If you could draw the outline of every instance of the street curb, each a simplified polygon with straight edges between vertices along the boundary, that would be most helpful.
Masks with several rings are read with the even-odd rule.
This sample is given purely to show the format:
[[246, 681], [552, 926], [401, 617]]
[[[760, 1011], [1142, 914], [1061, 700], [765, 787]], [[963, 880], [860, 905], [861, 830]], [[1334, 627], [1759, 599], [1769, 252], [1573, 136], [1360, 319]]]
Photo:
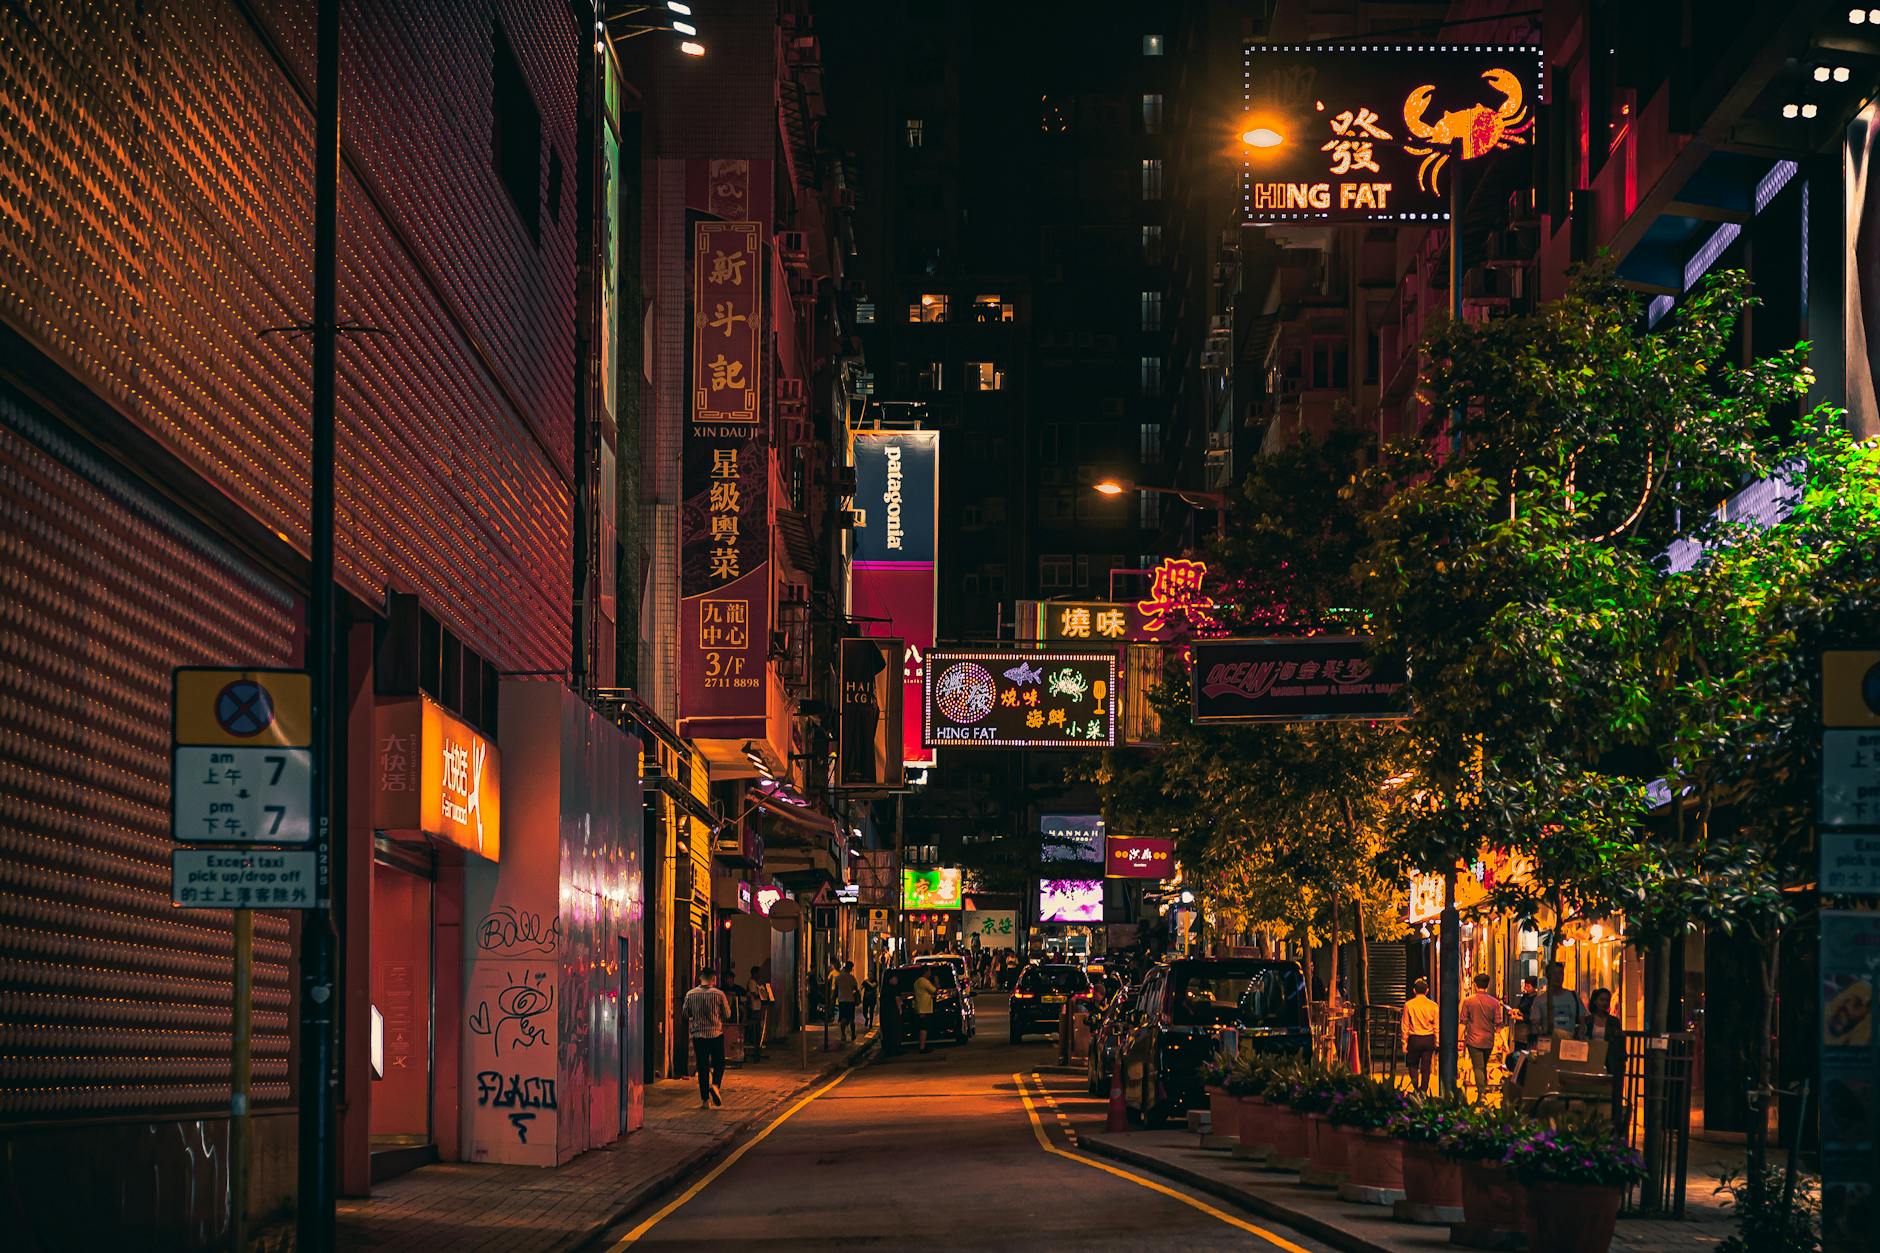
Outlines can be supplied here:
[[[724, 1129], [708, 1143], [674, 1161], [670, 1168], [624, 1195], [609, 1215], [550, 1247], [556, 1253], [577, 1253], [595, 1247], [607, 1232], [653, 1200], [708, 1170], [731, 1151], [746, 1136], [766, 1124], [777, 1112], [811, 1089], [823, 1083], [835, 1075], [867, 1063], [879, 1052], [879, 1032], [871, 1032], [852, 1055], [831, 1061], [770, 1104]], [[617, 1143], [630, 1148], [630, 1134]]]
[[1106, 1157], [1140, 1167], [1227, 1201], [1249, 1212], [1285, 1223], [1308, 1235], [1349, 1253], [1401, 1253], [1400, 1249], [1378, 1243], [1324, 1220], [1316, 1215], [1281, 1204], [1269, 1198], [1151, 1155], [1103, 1141], [1093, 1136], [1082, 1136], [1078, 1146], [1090, 1155]]

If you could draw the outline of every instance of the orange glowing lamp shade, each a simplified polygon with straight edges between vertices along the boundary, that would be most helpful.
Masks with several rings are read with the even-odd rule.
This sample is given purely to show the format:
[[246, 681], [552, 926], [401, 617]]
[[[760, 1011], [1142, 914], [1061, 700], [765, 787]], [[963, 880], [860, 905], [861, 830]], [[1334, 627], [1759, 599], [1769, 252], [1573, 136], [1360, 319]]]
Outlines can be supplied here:
[[1127, 490], [1124, 485], [1114, 480], [1105, 480], [1094, 484], [1094, 490], [1107, 496], [1114, 496], [1122, 494]]
[[1264, 149], [1277, 147], [1285, 142], [1284, 136], [1269, 127], [1255, 127], [1244, 132], [1241, 137], [1244, 143], [1251, 147]]
[[687, 40], [680, 43], [679, 50], [686, 55], [696, 57], [702, 57], [705, 53], [705, 47], [700, 43], [693, 40]]

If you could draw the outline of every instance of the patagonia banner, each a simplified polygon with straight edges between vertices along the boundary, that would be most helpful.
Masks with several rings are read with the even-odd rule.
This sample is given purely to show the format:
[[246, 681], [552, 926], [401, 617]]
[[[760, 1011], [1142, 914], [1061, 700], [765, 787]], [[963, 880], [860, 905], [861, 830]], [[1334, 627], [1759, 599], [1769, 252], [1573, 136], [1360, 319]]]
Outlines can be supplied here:
[[938, 470], [938, 432], [911, 430], [857, 432], [853, 438], [856, 475], [854, 543], [851, 578], [853, 612], [864, 635], [902, 640], [902, 753], [905, 766], [924, 767], [935, 763], [933, 751], [922, 744], [920, 706], [926, 659], [935, 637]]

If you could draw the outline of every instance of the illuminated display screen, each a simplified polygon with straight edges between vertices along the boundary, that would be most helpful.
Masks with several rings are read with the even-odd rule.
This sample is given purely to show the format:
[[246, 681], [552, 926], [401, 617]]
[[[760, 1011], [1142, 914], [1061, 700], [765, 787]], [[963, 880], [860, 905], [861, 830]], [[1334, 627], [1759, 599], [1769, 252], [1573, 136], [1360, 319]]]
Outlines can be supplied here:
[[1112, 836], [1107, 841], [1106, 876], [1117, 878], [1166, 879], [1172, 875], [1174, 867], [1174, 846], [1172, 840], [1164, 837]]
[[1040, 883], [1039, 921], [1045, 923], [1101, 923], [1103, 919], [1103, 884], [1101, 880], [1044, 879]]
[[1245, 98], [1240, 124], [1242, 218], [1251, 223], [1330, 221], [1447, 221], [1451, 186], [1459, 162], [1530, 160], [1536, 139], [1535, 120], [1542, 101], [1542, 56], [1539, 48], [1503, 45], [1323, 46], [1248, 44], [1243, 56]]
[[928, 656], [923, 694], [923, 740], [929, 747], [975, 747], [1108, 748], [1116, 744], [1118, 658], [1115, 653], [932, 652]]
[[932, 870], [903, 870], [903, 907], [912, 910], [958, 910], [962, 908], [962, 870], [943, 868]]

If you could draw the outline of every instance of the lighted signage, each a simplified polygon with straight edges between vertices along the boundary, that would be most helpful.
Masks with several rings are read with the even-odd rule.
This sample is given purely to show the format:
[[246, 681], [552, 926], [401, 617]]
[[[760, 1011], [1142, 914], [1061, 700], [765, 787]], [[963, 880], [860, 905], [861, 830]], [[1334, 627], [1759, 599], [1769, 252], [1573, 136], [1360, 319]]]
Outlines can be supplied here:
[[859, 790], [900, 788], [903, 783], [902, 697], [904, 689], [899, 671], [904, 649], [899, 639], [845, 638], [839, 642], [840, 702], [838, 725], [838, 787]]
[[1040, 816], [1041, 860], [1053, 864], [1052, 869], [1070, 875], [1073, 866], [1101, 866], [1104, 861], [1104, 822], [1100, 815], [1045, 814]]
[[747, 881], [739, 881], [737, 885], [737, 907], [739, 911], [746, 913], [754, 913], [754, 894], [752, 884]]
[[1089, 643], [1143, 642], [1170, 638], [1176, 633], [1166, 625], [1159, 631], [1148, 630], [1146, 617], [1136, 602], [1098, 601], [1020, 601], [1018, 608], [1020, 637], [1050, 643], [1076, 642]]
[[680, 637], [681, 661], [680, 714], [692, 735], [763, 739], [767, 732], [766, 659], [770, 645], [771, 581], [769, 554], [771, 524], [771, 457], [760, 410], [763, 345], [761, 227], [758, 222], [697, 220], [692, 229], [692, 306], [691, 411], [681, 452]]
[[979, 947], [990, 949], [1015, 949], [1016, 913], [1012, 910], [968, 910], [963, 913], [962, 935], [976, 938]]
[[1507, 45], [1308, 46], [1253, 43], [1245, 46], [1241, 137], [1243, 218], [1252, 224], [1298, 221], [1446, 221], [1456, 163], [1493, 159], [1532, 145], [1542, 90], [1542, 56], [1539, 48]]
[[1015, 652], [948, 652], [930, 653], [922, 700], [924, 741], [931, 747], [983, 747], [1082, 748], [1114, 747], [1116, 741], [1118, 660], [1115, 653]]
[[853, 447], [856, 478], [852, 559], [850, 571], [853, 611], [865, 635], [897, 638], [902, 641], [902, 759], [906, 766], [932, 766], [936, 758], [921, 740], [920, 701], [925, 659], [935, 640], [938, 473], [938, 432], [913, 430], [856, 432]]
[[768, 919], [772, 910], [784, 897], [783, 889], [773, 884], [756, 887], [752, 893], [752, 912]]
[[500, 763], [496, 747], [467, 723], [423, 696], [380, 704], [375, 712], [376, 827], [391, 833], [424, 833], [497, 861], [500, 845]]
[[[1530, 866], [1526, 858], [1507, 849], [1490, 849], [1472, 862], [1458, 867], [1456, 901], [1457, 910], [1467, 910], [1480, 904], [1492, 890], [1500, 884], [1521, 881], [1530, 873]], [[1413, 925], [1439, 918], [1444, 908], [1444, 875], [1413, 872], [1408, 885], [1407, 921]]]
[[1174, 842], [1167, 837], [1112, 836], [1107, 839], [1105, 877], [1162, 880], [1172, 876], [1174, 869]]
[[1400, 660], [1373, 656], [1367, 640], [1358, 637], [1317, 636], [1284, 638], [1200, 640], [1193, 645], [1193, 710], [1196, 723], [1339, 720], [1391, 720], [1408, 716], [1400, 695], [1406, 676]]
[[1103, 919], [1103, 881], [1079, 879], [1046, 879], [1040, 881], [1039, 916], [1040, 923], [1101, 923]]
[[1203, 592], [1208, 568], [1204, 562], [1167, 557], [1153, 570], [1150, 594], [1135, 605], [1142, 617], [1144, 631], [1153, 638], [1184, 619], [1191, 627], [1200, 628], [1215, 626], [1211, 611], [1216, 603]]
[[963, 905], [962, 871], [954, 867], [930, 870], [917, 870], [907, 869], [903, 871], [903, 908], [914, 910], [961, 910]]

